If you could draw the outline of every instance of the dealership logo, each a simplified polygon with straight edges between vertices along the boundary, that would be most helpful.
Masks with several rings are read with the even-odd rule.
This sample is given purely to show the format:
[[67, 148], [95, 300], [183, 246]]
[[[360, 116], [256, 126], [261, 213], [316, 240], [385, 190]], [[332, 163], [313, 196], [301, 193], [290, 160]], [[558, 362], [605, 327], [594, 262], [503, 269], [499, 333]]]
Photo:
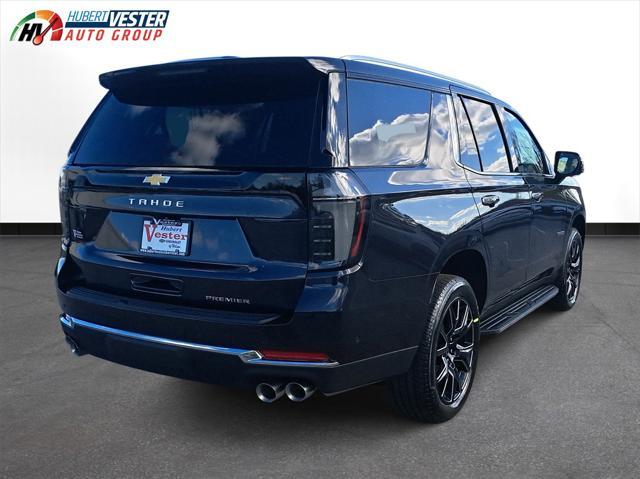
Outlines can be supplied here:
[[48, 33], [50, 41], [60, 41], [63, 31], [63, 22], [58, 14], [49, 10], [37, 10], [27, 15], [19, 21], [13, 30], [10, 39], [11, 41], [30, 42], [36, 45], [42, 44]]
[[37, 10], [27, 15], [19, 21], [12, 31], [10, 41], [33, 43], [33, 45], [41, 45], [45, 39], [52, 41], [101, 41], [106, 40], [122, 42], [155, 41], [161, 38], [169, 16], [169, 10], [73, 10], [68, 13], [64, 25], [61, 17], [55, 12], [48, 10]]

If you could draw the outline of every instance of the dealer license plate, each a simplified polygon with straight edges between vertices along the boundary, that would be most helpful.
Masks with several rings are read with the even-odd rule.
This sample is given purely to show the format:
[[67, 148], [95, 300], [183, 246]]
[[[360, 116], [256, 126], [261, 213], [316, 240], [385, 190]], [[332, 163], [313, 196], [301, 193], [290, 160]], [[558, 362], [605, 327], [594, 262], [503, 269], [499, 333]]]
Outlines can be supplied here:
[[170, 255], [184, 256], [188, 254], [188, 250], [190, 235], [190, 222], [167, 219], [162, 219], [158, 220], [151, 218], [143, 220], [142, 237], [140, 251], [143, 252]]

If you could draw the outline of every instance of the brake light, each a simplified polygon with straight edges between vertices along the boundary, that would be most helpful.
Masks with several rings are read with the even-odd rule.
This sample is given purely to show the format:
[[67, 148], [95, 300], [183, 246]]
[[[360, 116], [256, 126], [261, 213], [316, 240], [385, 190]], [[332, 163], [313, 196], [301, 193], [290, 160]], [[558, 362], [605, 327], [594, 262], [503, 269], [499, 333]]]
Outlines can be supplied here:
[[352, 172], [345, 170], [333, 170], [328, 172], [310, 174], [308, 178], [311, 196], [311, 204], [309, 234], [309, 268], [313, 270], [337, 269], [350, 267], [359, 261], [363, 249], [369, 210], [368, 196], [365, 189]]
[[61, 223], [61, 239], [62, 249], [65, 251], [70, 242], [70, 233], [68, 213], [68, 179], [65, 165], [60, 169], [58, 186], [60, 215]]

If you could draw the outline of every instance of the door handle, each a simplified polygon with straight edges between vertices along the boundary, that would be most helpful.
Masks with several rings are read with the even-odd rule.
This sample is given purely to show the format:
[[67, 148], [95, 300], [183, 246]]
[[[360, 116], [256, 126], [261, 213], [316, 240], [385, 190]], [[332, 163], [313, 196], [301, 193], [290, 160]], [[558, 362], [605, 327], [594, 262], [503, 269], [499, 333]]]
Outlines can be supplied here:
[[542, 198], [543, 194], [542, 192], [533, 192], [532, 195], [532, 199], [539, 202]]
[[500, 201], [500, 198], [496, 195], [486, 195], [481, 198], [481, 200], [482, 204], [486, 206], [493, 207]]

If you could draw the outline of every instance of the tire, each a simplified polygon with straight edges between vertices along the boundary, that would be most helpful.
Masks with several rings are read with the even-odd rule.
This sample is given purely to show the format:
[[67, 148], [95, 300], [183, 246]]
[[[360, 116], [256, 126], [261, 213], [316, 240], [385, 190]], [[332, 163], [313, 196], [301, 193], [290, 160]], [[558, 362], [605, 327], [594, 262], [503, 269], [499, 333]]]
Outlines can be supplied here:
[[556, 285], [559, 289], [559, 293], [550, 301], [550, 304], [555, 310], [566, 311], [572, 308], [576, 303], [580, 289], [582, 265], [583, 240], [579, 232], [576, 228], [571, 228], [564, 251], [563, 262]]
[[[479, 342], [478, 307], [474, 293], [467, 281], [460, 277], [449, 275], [439, 275], [427, 310], [426, 327], [411, 367], [408, 372], [391, 380], [390, 384], [394, 408], [397, 412], [414, 420], [430, 423], [438, 423], [451, 419], [464, 405], [471, 389], [476, 368]], [[464, 313], [458, 312], [459, 306]]]

